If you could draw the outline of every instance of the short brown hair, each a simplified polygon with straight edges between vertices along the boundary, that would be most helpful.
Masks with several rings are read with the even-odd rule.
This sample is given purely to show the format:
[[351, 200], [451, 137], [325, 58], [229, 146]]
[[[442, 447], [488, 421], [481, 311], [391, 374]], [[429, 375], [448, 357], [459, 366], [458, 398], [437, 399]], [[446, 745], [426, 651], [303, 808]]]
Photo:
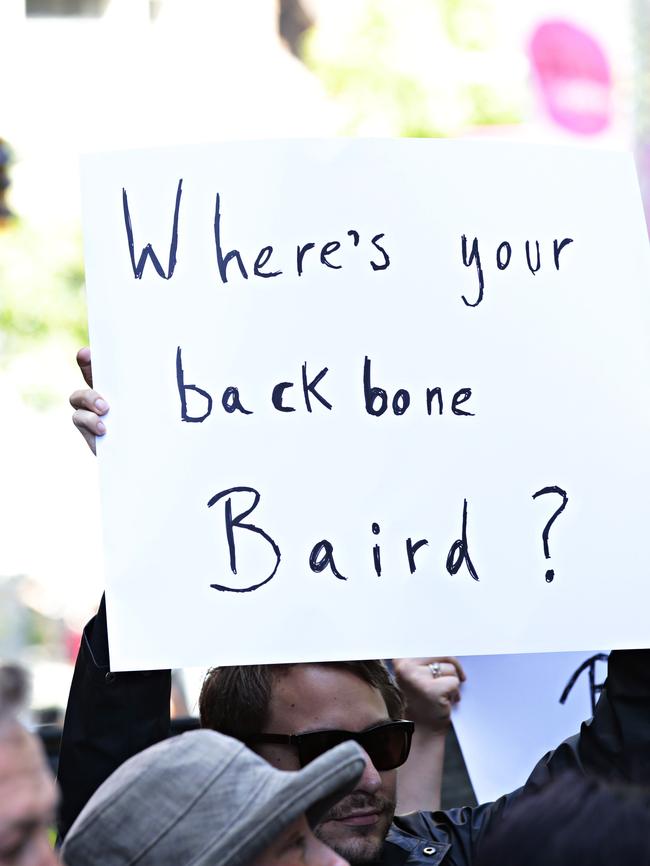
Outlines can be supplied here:
[[[204, 680], [199, 700], [200, 717], [202, 726], [244, 741], [252, 735], [262, 732], [268, 719], [270, 699], [274, 680], [288, 671], [293, 665], [280, 664], [226, 667], [217, 667], [209, 670]], [[405, 705], [402, 694], [384, 663], [380, 661], [367, 661], [327, 662], [319, 663], [349, 672], [379, 691], [385, 702], [390, 719], [399, 719], [403, 717]]]

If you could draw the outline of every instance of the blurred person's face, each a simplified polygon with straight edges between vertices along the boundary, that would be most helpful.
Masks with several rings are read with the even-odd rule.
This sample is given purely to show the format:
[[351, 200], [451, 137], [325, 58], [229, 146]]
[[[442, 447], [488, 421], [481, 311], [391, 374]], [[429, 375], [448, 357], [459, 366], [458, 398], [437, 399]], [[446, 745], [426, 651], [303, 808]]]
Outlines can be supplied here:
[[57, 799], [56, 785], [46, 761], [41, 742], [17, 723], [12, 723], [0, 733], [0, 866], [53, 866], [59, 862], [49, 843], [48, 830], [54, 824]]
[[271, 846], [248, 866], [348, 866], [347, 862], [340, 857], [329, 847], [317, 838], [311, 830], [304, 815], [291, 824]]
[[[274, 681], [269, 708], [269, 717], [263, 733], [296, 734], [329, 729], [359, 732], [390, 719], [386, 705], [379, 691], [348, 671], [332, 667], [305, 664], [291, 667]], [[396, 793], [396, 770], [378, 772], [366, 755], [366, 767], [357, 787], [334, 806], [315, 829], [316, 836], [355, 866], [372, 863], [378, 858], [394, 814]], [[277, 768], [284, 770], [299, 769], [298, 757], [292, 745], [272, 744], [255, 745], [255, 750]]]

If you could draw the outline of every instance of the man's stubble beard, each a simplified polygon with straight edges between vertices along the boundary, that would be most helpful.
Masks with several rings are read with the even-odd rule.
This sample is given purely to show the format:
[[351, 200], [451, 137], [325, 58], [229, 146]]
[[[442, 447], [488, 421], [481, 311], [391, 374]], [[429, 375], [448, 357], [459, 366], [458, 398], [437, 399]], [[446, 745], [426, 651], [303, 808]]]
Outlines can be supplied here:
[[[354, 792], [333, 807], [316, 827], [314, 831], [316, 836], [349, 862], [353, 866], [369, 866], [379, 860], [395, 811], [395, 803], [387, 798], [360, 792]], [[377, 823], [366, 826], [351, 826], [339, 825], [339, 832], [331, 832], [329, 821], [340, 819], [354, 811], [374, 810], [380, 813]]]

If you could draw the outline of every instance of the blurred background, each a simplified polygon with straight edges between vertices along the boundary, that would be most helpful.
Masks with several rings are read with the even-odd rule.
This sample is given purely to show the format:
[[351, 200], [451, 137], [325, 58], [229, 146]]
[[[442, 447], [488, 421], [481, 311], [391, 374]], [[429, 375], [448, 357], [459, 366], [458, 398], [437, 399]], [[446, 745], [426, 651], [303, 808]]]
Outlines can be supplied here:
[[[484, 136], [634, 149], [644, 196], [650, 185], [650, 0], [303, 0], [0, 0], [0, 488], [0, 657], [24, 661], [34, 673], [33, 721], [60, 722], [83, 624], [94, 611], [102, 591], [102, 556], [94, 459], [71, 424], [68, 394], [81, 383], [74, 361], [75, 351], [87, 342], [77, 157], [84, 151], [238, 138], [342, 136]], [[193, 712], [201, 672], [190, 671], [177, 679], [176, 705], [180, 715]]]

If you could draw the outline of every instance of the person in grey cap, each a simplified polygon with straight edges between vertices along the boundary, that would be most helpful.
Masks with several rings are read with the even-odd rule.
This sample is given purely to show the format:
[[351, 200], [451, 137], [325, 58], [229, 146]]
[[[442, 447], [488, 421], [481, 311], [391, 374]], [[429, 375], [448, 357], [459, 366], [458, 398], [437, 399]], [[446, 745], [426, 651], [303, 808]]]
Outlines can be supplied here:
[[277, 770], [236, 740], [209, 730], [190, 732], [157, 744], [128, 760], [101, 785], [76, 820], [64, 842], [61, 855], [66, 866], [128, 866], [275, 866], [346, 866], [346, 862], [315, 837], [311, 829], [334, 803], [354, 789], [366, 766], [363, 751], [355, 742], [345, 742], [297, 772]]

